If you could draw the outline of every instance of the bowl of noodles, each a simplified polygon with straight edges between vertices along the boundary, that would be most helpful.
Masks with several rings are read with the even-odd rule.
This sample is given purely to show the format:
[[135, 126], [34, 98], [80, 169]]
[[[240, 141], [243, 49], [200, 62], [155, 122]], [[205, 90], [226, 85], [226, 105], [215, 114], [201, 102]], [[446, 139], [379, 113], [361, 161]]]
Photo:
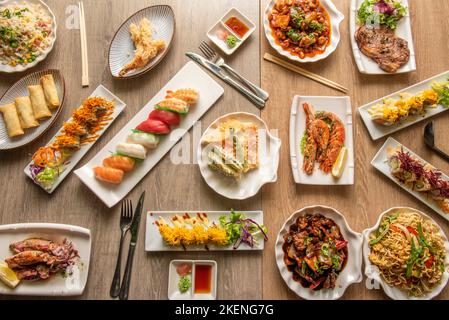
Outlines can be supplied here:
[[363, 235], [364, 240], [363, 251], [365, 266], [365, 276], [381, 285], [384, 291], [392, 300], [427, 300], [436, 297], [445, 287], [449, 278], [448, 268], [449, 264], [449, 243], [443, 231], [434, 220], [422, 212], [415, 209], [404, 207], [392, 208], [381, 214], [375, 226], [369, 229], [364, 230]]

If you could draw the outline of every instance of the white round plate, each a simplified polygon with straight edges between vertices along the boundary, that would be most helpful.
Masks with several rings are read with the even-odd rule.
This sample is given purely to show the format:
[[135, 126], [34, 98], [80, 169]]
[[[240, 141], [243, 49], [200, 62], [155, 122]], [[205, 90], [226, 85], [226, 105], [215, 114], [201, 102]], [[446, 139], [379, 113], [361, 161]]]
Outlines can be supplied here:
[[38, 85], [40, 78], [44, 75], [49, 74], [53, 75], [58, 94], [60, 101], [60, 107], [52, 112], [52, 117], [38, 122], [41, 124], [37, 127], [24, 130], [26, 134], [12, 138], [8, 136], [4, 121], [2, 116], [0, 116], [0, 150], [10, 150], [24, 146], [32, 142], [37, 139], [47, 131], [56, 120], [62, 111], [65, 94], [65, 84], [64, 79], [60, 71], [55, 69], [50, 69], [48, 70], [40, 71], [29, 74], [11, 86], [0, 99], [0, 105], [3, 105], [14, 102], [15, 97], [28, 96], [29, 94], [27, 87], [31, 85]]
[[[290, 289], [302, 298], [309, 300], [335, 300], [341, 298], [348, 286], [354, 283], [360, 283], [362, 280], [362, 235], [353, 231], [349, 226], [345, 218], [341, 213], [334, 209], [326, 206], [317, 205], [304, 208], [293, 213], [284, 224], [278, 235], [275, 247], [276, 262], [282, 277]], [[284, 235], [288, 233], [290, 226], [295, 223], [297, 218], [307, 214], [320, 214], [331, 219], [338, 225], [345, 240], [348, 241], [348, 256], [346, 264], [343, 270], [339, 275], [334, 289], [322, 289], [316, 291], [308, 288], [304, 288], [301, 284], [293, 280], [292, 272], [290, 272], [284, 262], [284, 252], [282, 248], [284, 241]]]
[[[264, 184], [277, 181], [277, 172], [279, 161], [279, 152], [282, 141], [271, 134], [265, 122], [257, 116], [246, 112], [237, 112], [224, 115], [213, 122], [204, 132], [197, 149], [197, 157], [200, 170], [205, 182], [217, 193], [227, 198], [241, 200], [249, 198], [257, 194], [260, 189]], [[236, 181], [232, 178], [226, 177], [208, 167], [207, 148], [203, 148], [201, 141], [209, 131], [216, 127], [221, 122], [233, 118], [243, 121], [250, 121], [258, 125], [259, 131], [259, 168], [250, 171], [242, 176], [240, 180]]]
[[[52, 28], [51, 41], [49, 47], [31, 63], [24, 66], [20, 64], [14, 67], [8, 65], [4, 65], [0, 63], [0, 72], [11, 73], [22, 72], [36, 66], [39, 62], [43, 61], [52, 50], [57, 37], [57, 26], [55, 16], [49, 6], [42, 1], [38, 0], [27, 0], [27, 2], [35, 4], [40, 4], [47, 12], [51, 17], [53, 21]], [[4, 1], [0, 1], [0, 6], [4, 6], [12, 4], [25, 2], [26, 1], [14, 0], [8, 0]]]
[[[365, 267], [365, 274], [369, 280], [370, 279], [380, 284], [387, 296], [394, 300], [429, 300], [437, 296], [445, 287], [449, 279], [448, 264], [449, 266], [449, 243], [444, 232], [438, 224], [434, 220], [424, 213], [416, 209], [405, 207], [394, 207], [382, 213], [379, 217], [376, 224], [371, 228], [365, 229], [362, 234], [364, 239], [363, 248], [363, 255]], [[444, 239], [446, 252], [446, 267], [440, 284], [433, 291], [422, 297], [409, 297], [406, 292], [396, 287], [389, 286], [380, 275], [378, 267], [373, 265], [369, 259], [370, 250], [369, 245], [369, 235], [379, 227], [381, 221], [384, 216], [393, 212], [415, 212], [432, 221], [440, 230], [441, 235]]]
[[[119, 28], [113, 38], [110, 45], [108, 59], [110, 72], [113, 77], [119, 79], [123, 79], [135, 77], [144, 74], [156, 66], [166, 55], [172, 43], [175, 30], [175, 20], [174, 13], [171, 7], [167, 5], [157, 5], [145, 8], [137, 12], [127, 19]], [[123, 76], [119, 76], [120, 70], [129, 62], [133, 60], [135, 47], [130, 35], [129, 26], [133, 23], [138, 25], [143, 18], [147, 18], [150, 22], [153, 29], [153, 39], [160, 39], [165, 40], [166, 48], [161, 52], [144, 67], [129, 72]]]
[[331, 25], [331, 42], [326, 49], [324, 53], [316, 55], [312, 57], [306, 57], [303, 59], [299, 58], [299, 56], [294, 55], [287, 51], [277, 44], [272, 34], [272, 30], [269, 23], [268, 16], [276, 2], [276, 0], [271, 0], [267, 6], [264, 13], [263, 21], [265, 33], [267, 39], [272, 47], [281, 55], [288, 58], [288, 59], [300, 62], [313, 62], [321, 60], [327, 58], [331, 53], [335, 51], [340, 41], [340, 32], [339, 28], [340, 24], [344, 19], [344, 15], [337, 9], [331, 0], [319, 0], [328, 13], [330, 17]]

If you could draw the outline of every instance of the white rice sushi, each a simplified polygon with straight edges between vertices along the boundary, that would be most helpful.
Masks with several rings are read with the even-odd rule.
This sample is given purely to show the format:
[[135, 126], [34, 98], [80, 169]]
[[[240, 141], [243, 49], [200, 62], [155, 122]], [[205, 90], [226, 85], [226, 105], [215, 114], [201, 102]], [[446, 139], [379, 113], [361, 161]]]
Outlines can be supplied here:
[[156, 148], [159, 142], [159, 137], [153, 134], [144, 132], [137, 130], [132, 130], [132, 131], [128, 136], [126, 141], [127, 143], [138, 144], [144, 146], [145, 148], [152, 149]]
[[146, 157], [146, 148], [139, 144], [129, 143], [119, 143], [116, 147], [116, 152], [120, 155], [122, 155], [127, 156], [132, 158], [144, 160]]

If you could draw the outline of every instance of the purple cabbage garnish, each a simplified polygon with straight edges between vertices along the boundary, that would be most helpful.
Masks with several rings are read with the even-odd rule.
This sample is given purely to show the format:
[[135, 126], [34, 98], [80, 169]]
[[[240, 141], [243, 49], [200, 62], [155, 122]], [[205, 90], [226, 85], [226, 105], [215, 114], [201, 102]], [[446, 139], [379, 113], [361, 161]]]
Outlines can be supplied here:
[[31, 164], [29, 168], [32, 177], [34, 180], [37, 175], [38, 174], [43, 170], [43, 168], [34, 164]]
[[374, 4], [374, 10], [380, 13], [384, 14], [393, 15], [395, 11], [395, 7], [385, 2], [385, 0], [379, 0], [378, 2]]

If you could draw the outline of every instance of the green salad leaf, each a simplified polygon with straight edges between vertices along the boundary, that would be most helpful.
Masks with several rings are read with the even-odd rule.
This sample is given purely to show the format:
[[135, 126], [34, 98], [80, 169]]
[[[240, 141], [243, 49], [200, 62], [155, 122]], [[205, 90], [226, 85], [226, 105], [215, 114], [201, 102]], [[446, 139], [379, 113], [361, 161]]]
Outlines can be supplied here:
[[384, 25], [388, 27], [393, 30], [397, 29], [397, 24], [399, 20], [407, 14], [407, 8], [400, 3], [400, 1], [394, 0], [365, 0], [361, 5], [357, 13], [357, 24]]
[[432, 84], [432, 88], [438, 95], [438, 104], [443, 106], [445, 107], [449, 107], [449, 78], [448, 81], [442, 82], [436, 82]]

